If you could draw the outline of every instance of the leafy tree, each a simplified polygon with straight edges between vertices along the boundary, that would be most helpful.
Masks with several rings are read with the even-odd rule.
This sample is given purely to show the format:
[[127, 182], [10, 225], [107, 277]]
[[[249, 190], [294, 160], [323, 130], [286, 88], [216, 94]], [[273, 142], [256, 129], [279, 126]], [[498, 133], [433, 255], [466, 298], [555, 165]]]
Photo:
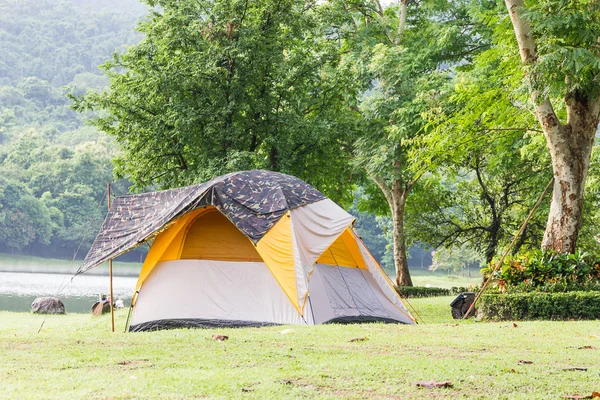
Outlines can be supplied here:
[[398, 7], [388, 7], [385, 11], [377, 1], [369, 2], [343, 2], [343, 7], [353, 18], [354, 34], [351, 38], [353, 51], [349, 55], [356, 64], [362, 66], [362, 77], [366, 89], [361, 99], [359, 110], [364, 125], [363, 133], [356, 143], [356, 163], [363, 169], [380, 192], [367, 187], [367, 192], [373, 211], [383, 212], [381, 200], [387, 205], [385, 212], [393, 218], [393, 254], [396, 271], [396, 284], [403, 286], [412, 286], [408, 266], [406, 240], [404, 229], [406, 203], [411, 192], [424, 173], [412, 170], [410, 152], [417, 138], [427, 132], [428, 120], [422, 116], [438, 103], [439, 89], [452, 77], [453, 71], [447, 66], [466, 61], [481, 48], [477, 26], [471, 22], [466, 1], [449, 2], [429, 1], [415, 2], [401, 1]]
[[116, 158], [117, 175], [131, 177], [137, 189], [153, 184], [168, 187], [192, 183], [234, 170], [262, 168], [290, 173], [308, 181], [335, 199], [352, 199], [349, 161], [357, 116], [348, 106], [356, 96], [356, 81], [340, 65], [341, 48], [335, 26], [317, 3], [294, 0], [253, 2], [243, 1], [146, 1], [153, 9], [148, 20], [138, 27], [145, 36], [143, 41], [103, 66], [110, 79], [110, 89], [76, 100], [76, 110], [103, 110], [102, 117], [94, 118], [94, 124], [117, 140], [124, 153]]
[[600, 3], [593, 0], [564, 1], [560, 0], [536, 0], [525, 3], [521, 0], [505, 0], [517, 43], [522, 64], [520, 68], [525, 74], [531, 103], [540, 126], [544, 133], [550, 155], [555, 179], [552, 200], [542, 247], [560, 252], [574, 253], [582, 222], [584, 189], [588, 173], [594, 140], [600, 117], [600, 49], [598, 40], [600, 29]]
[[[411, 233], [418, 240], [424, 241], [436, 247], [467, 247], [481, 252], [487, 262], [491, 261], [499, 249], [508, 245], [550, 178], [550, 163], [536, 130], [536, 123], [529, 113], [516, 107], [521, 96], [519, 79], [514, 80], [512, 90], [507, 90], [507, 80], [501, 79], [507, 66], [502, 56], [503, 48], [490, 48], [477, 56], [472, 64], [461, 68], [445, 92], [439, 109], [429, 113], [429, 119], [434, 127], [423, 139], [414, 157], [424, 160], [434, 173], [426, 176], [426, 184], [415, 193], [414, 202], [410, 204], [408, 226]], [[544, 204], [518, 241], [514, 251], [524, 247], [538, 247], [543, 231]]]
[[[476, 18], [488, 24], [494, 33], [489, 37], [495, 45], [476, 56], [474, 63], [460, 67], [441, 110], [431, 109], [429, 119], [435, 127], [425, 140], [417, 156], [428, 163], [443, 167], [437, 173], [445, 178], [445, 188], [437, 191], [438, 197], [426, 193], [422, 205], [429, 208], [429, 223], [417, 223], [416, 234], [430, 233], [433, 243], [470, 243], [473, 248], [481, 250], [489, 261], [499, 247], [507, 245], [544, 187], [554, 163], [555, 184], [550, 216], [554, 215], [561, 202], [557, 190], [566, 186], [557, 173], [552, 141], [545, 126], [540, 126], [540, 102], [559, 104], [556, 115], [562, 118], [569, 114], [566, 106], [556, 101], [563, 91], [581, 90], [567, 84], [563, 78], [575, 73], [558, 65], [557, 54], [563, 54], [566, 65], [572, 63], [575, 56], [588, 57], [590, 52], [585, 49], [585, 34], [581, 39], [582, 49], [572, 52], [570, 46], [577, 41], [573, 32], [585, 33], [594, 26], [596, 6], [587, 9], [592, 13], [584, 18], [580, 13], [584, 3], [576, 2], [569, 6], [564, 2], [528, 2], [529, 12], [516, 7], [511, 15], [519, 20], [518, 13], [522, 12], [540, 23], [540, 30], [532, 33], [540, 43], [544, 43], [544, 54], [536, 57], [541, 64], [525, 68], [514, 50], [514, 35], [506, 26], [506, 9], [493, 4], [477, 8]], [[545, 203], [518, 242], [516, 248], [538, 246], [542, 239], [543, 222], [539, 217], [549, 210]], [[585, 221], [592, 219], [594, 198], [573, 209], [570, 217], [561, 221], [581, 221], [581, 205], [590, 204]], [[553, 31], [570, 18], [583, 18], [563, 32]], [[584, 231], [586, 246], [594, 247], [593, 233], [587, 227]], [[592, 148], [594, 128], [588, 134], [589, 152]], [[479, 160], [479, 175], [473, 169], [473, 160]], [[544, 247], [548, 242], [550, 222], [545, 231]], [[577, 194], [572, 192], [567, 202], [576, 201]], [[550, 8], [563, 16], [548, 15]], [[582, 133], [575, 132], [570, 137], [582, 137]], [[564, 245], [576, 243], [565, 238]], [[551, 152], [543, 151], [546, 144], [550, 147]], [[584, 181], [578, 180], [583, 192]], [[570, 190], [577, 190], [569, 183]], [[542, 13], [549, 18], [545, 22]], [[554, 27], [546, 31], [546, 25]], [[588, 82], [585, 90], [591, 90]], [[588, 154], [585, 169], [589, 164]], [[422, 229], [426, 225], [431, 229]]]
[[48, 244], [51, 238], [52, 233], [52, 229], [49, 210], [44, 203], [34, 197], [25, 185], [12, 181], [0, 178], [1, 195], [0, 200], [2, 213], [0, 221], [0, 240], [1, 246], [8, 250], [20, 250], [29, 245], [35, 242], [43, 244]]
[[472, 269], [478, 271], [484, 262], [480, 253], [473, 250], [467, 247], [463, 246], [458, 248], [443, 248], [435, 250], [431, 267], [432, 271], [441, 270], [450, 271], [455, 273], [465, 269], [467, 270], [470, 278]]

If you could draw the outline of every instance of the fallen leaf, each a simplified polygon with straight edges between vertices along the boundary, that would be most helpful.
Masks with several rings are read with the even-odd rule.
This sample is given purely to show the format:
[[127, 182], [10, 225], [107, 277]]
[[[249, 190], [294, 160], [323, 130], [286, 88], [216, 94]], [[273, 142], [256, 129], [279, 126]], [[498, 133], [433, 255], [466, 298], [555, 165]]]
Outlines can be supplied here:
[[221, 342], [225, 341], [229, 339], [229, 337], [224, 335], [213, 335], [212, 338], [212, 340]]
[[564, 371], [585, 371], [589, 370], [587, 368], [577, 367], [570, 367], [572, 368], [567, 368], [561, 369]]
[[356, 337], [358, 338], [354, 338], [349, 341], [351, 342], [359, 342], [366, 341], [369, 339], [366, 337]]
[[126, 360], [120, 361], [119, 360], [118, 365], [126, 365], [144, 363], [150, 361], [147, 359], [142, 359], [140, 360]]
[[597, 348], [593, 346], [589, 345], [584, 345], [586, 346], [578, 347], [578, 349], [582, 350], [580, 349], [585, 349], [596, 350]]
[[574, 400], [600, 398], [600, 393], [598, 392], [594, 392], [590, 395], [582, 395], [578, 394], [568, 395], [563, 398]]
[[424, 381], [421, 380], [413, 382], [413, 386], [414, 385], [418, 387], [429, 388], [449, 388], [453, 387], [453, 385], [451, 381], [444, 381], [438, 382], [434, 380]]
[[285, 380], [282, 382], [286, 385], [293, 385], [294, 382], [291, 380]]
[[513, 322], [513, 327], [515, 327], [515, 328], [519, 326], [517, 324]]
[[525, 360], [520, 360], [516, 363], [519, 364], [533, 364], [533, 361]]
[[240, 389], [242, 390], [240, 391], [245, 392], [250, 392], [254, 390], [255, 389], [251, 388], [244, 387]]

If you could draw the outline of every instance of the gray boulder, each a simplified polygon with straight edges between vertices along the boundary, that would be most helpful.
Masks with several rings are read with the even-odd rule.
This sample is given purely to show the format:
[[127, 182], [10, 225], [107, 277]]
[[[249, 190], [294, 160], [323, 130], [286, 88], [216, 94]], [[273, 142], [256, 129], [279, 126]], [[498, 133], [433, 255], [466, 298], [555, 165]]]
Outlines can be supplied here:
[[34, 300], [31, 306], [33, 313], [44, 314], [65, 314], [65, 307], [63, 303], [60, 299], [52, 297], [41, 297]]

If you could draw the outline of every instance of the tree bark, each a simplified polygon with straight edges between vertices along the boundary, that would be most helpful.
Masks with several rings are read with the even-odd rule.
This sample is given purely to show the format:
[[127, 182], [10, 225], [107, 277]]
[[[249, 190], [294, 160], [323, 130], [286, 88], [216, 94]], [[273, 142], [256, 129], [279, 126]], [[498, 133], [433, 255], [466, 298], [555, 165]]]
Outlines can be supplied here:
[[400, 0], [400, 7], [401, 5], [400, 14], [400, 19], [397, 32], [397, 37], [395, 43], [396, 44], [400, 44], [402, 40], [403, 33], [405, 28], [407, 16], [407, 6], [408, 0]]
[[583, 98], [579, 98], [575, 95], [568, 95], [566, 101], [568, 119], [565, 125], [561, 124], [556, 117], [551, 114], [538, 114], [545, 133], [553, 164], [554, 180], [552, 200], [544, 237], [542, 243], [542, 248], [569, 253], [575, 252], [579, 231], [581, 227], [584, 189], [590, 162], [595, 133], [598, 126], [598, 115], [600, 111], [600, 101]]
[[413, 286], [412, 280], [409, 273], [406, 246], [406, 241], [404, 229], [404, 211], [406, 199], [405, 193], [393, 193], [393, 204], [391, 204], [393, 221], [393, 254], [396, 271], [396, 286]]
[[[552, 161], [554, 180], [552, 200], [543, 241], [542, 248], [571, 253], [575, 251], [582, 220], [582, 208], [585, 183], [589, 167], [594, 137], [598, 124], [600, 109], [600, 97], [591, 98], [587, 95], [579, 93], [567, 93], [565, 100], [567, 112], [567, 123], [561, 124], [548, 97], [541, 98], [537, 90], [532, 90], [531, 97], [535, 107], [537, 117], [544, 133]], [[521, 16], [520, 11], [524, 6], [523, 0], [505, 0], [517, 41], [522, 61], [525, 65], [534, 66], [539, 60], [530, 24]]]
[[404, 213], [406, 198], [410, 188], [404, 188], [401, 179], [395, 179], [392, 183], [391, 187], [380, 177], [376, 176], [372, 176], [372, 178], [382, 191], [387, 201], [391, 211], [393, 224], [393, 255], [396, 273], [395, 281], [397, 286], [413, 286], [408, 267], [406, 248], [406, 241], [404, 229]]

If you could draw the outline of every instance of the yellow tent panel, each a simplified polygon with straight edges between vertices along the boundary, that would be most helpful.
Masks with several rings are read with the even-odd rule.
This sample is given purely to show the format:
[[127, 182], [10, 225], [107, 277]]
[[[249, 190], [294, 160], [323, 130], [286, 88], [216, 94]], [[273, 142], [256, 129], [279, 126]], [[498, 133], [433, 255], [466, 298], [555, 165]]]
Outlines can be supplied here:
[[367, 268], [355, 238], [352, 233], [351, 228], [347, 228], [316, 261], [318, 263], [345, 267], [367, 269]]
[[194, 259], [211, 260], [234, 261], [252, 261], [261, 262], [263, 261], [250, 240], [245, 236], [222, 214], [217, 209], [213, 209], [201, 215], [191, 222], [187, 230], [179, 259]]
[[298, 302], [298, 298], [295, 271], [293, 247], [291, 223], [289, 212], [281, 218], [257, 244], [256, 249], [296, 309], [301, 314], [300, 306]]

